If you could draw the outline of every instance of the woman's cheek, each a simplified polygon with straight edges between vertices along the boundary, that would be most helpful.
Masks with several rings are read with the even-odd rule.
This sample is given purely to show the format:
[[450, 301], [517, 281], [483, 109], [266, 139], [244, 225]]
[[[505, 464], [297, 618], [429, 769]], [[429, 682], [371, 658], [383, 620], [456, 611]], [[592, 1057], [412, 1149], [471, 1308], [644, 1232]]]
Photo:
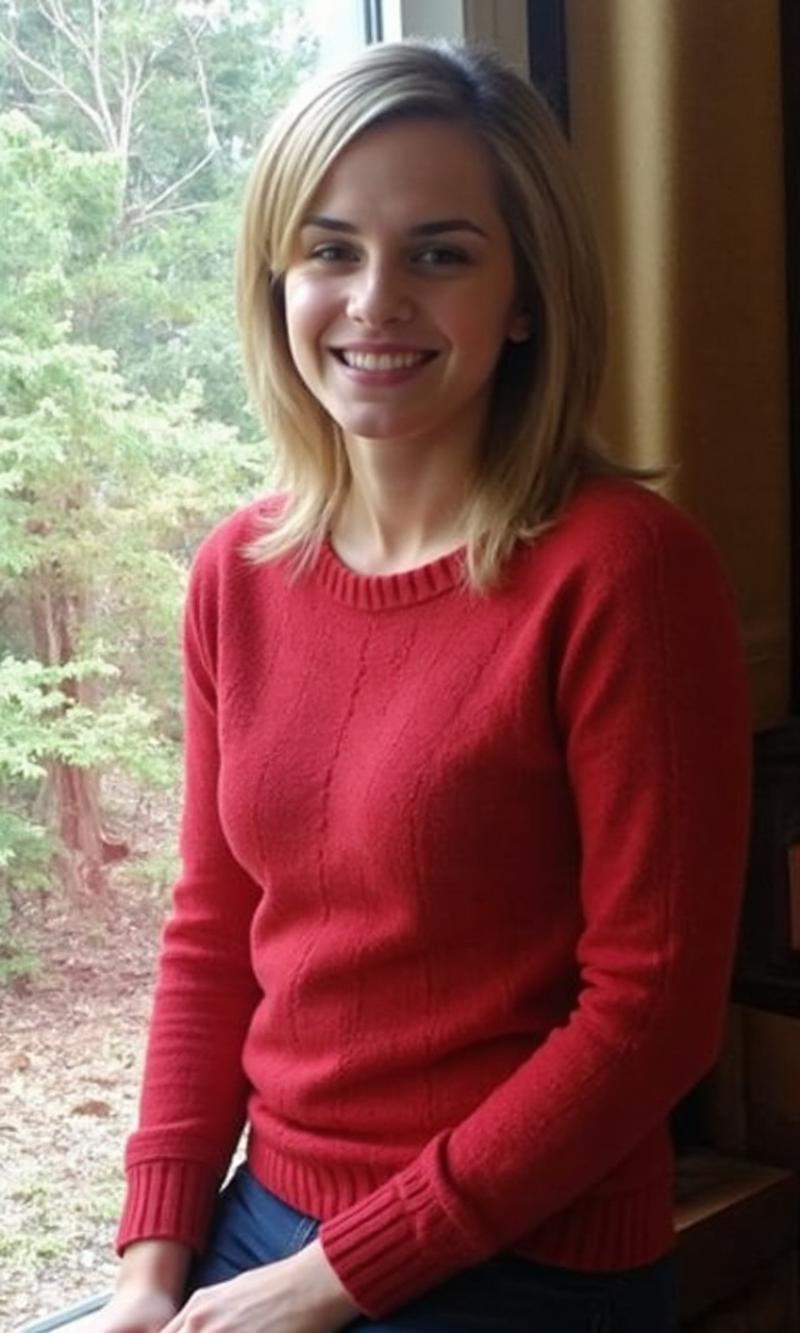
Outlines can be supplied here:
[[293, 282], [286, 284], [286, 319], [289, 344], [295, 361], [300, 363], [318, 355], [318, 343], [323, 336], [333, 316], [333, 304], [329, 293], [312, 280], [298, 276]]
[[299, 273], [292, 279], [287, 280], [286, 293], [286, 303], [287, 321], [297, 323], [305, 331], [322, 322], [325, 312], [333, 306], [333, 294], [330, 289], [330, 284]]

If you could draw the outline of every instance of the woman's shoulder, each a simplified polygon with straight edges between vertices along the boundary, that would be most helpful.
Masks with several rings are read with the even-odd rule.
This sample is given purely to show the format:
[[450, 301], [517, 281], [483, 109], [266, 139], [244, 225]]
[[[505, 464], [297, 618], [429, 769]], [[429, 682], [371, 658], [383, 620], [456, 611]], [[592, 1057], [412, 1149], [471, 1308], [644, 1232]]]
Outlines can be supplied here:
[[207, 535], [202, 539], [196, 550], [193, 563], [196, 568], [203, 568], [247, 561], [247, 547], [261, 536], [270, 522], [279, 516], [289, 498], [285, 492], [270, 492], [240, 506], [217, 522]]
[[657, 566], [682, 566], [690, 569], [698, 564], [719, 568], [719, 561], [710, 538], [695, 518], [649, 486], [627, 478], [597, 477], [586, 480], [574, 493], [547, 533], [542, 550], [549, 548], [551, 558], [592, 571], [598, 576], [633, 577], [638, 569], [645, 572]]
[[214, 620], [233, 608], [246, 606], [253, 596], [265, 597], [269, 578], [268, 571], [274, 567], [274, 562], [260, 563], [253, 557], [252, 547], [271, 519], [280, 513], [287, 497], [280, 493], [269, 493], [245, 503], [220, 520], [200, 542], [194, 553], [189, 572], [187, 603], [199, 613]]
[[738, 636], [736, 603], [731, 582], [713, 543], [696, 519], [660, 494], [637, 482], [616, 478], [592, 478], [575, 492], [555, 522], [529, 549], [516, 593], [527, 603], [543, 607], [560, 634], [569, 634], [579, 626], [590, 626], [601, 637], [642, 647], [643, 638], [629, 635], [631, 625], [648, 626], [648, 633], [677, 635], [687, 641], [714, 635], [732, 661]]

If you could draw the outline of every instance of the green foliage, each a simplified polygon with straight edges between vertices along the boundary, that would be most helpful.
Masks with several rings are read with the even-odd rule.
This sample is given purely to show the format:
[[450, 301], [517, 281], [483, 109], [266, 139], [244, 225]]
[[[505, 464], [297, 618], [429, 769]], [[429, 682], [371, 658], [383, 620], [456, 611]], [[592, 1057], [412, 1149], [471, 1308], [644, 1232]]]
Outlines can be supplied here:
[[10, 920], [11, 893], [44, 886], [55, 843], [42, 815], [47, 778], [58, 765], [94, 776], [124, 772], [146, 791], [175, 783], [179, 739], [178, 623], [188, 563], [197, 542], [217, 519], [268, 482], [268, 453], [245, 400], [233, 326], [231, 269], [240, 193], [247, 163], [273, 111], [316, 58], [298, 3], [266, 0], [105, 0], [95, 34], [89, 0], [36, 5], [0, 0], [0, 521], [0, 935]]
[[37, 662], [17, 662], [7, 657], [0, 661], [0, 794], [3, 798], [0, 810], [0, 927], [7, 926], [10, 916], [11, 888], [15, 886], [41, 891], [47, 888], [53, 841], [48, 830], [25, 813], [24, 794], [33, 790], [45, 773], [44, 760], [49, 748], [47, 714], [59, 704], [56, 683]]
[[[135, 693], [118, 691], [101, 694], [94, 708], [83, 705], [64, 688], [77, 681], [118, 681], [120, 670], [100, 657], [77, 659], [62, 667], [45, 667], [35, 659], [23, 660], [8, 656], [0, 660], [0, 791], [7, 794], [0, 817], [0, 925], [9, 923], [11, 890], [46, 890], [54, 844], [52, 835], [34, 819], [25, 815], [20, 797], [47, 775], [48, 765], [57, 762], [100, 772], [122, 768], [148, 787], [167, 788], [177, 781], [177, 758], [174, 744], [156, 729], [158, 719], [154, 709]], [[10, 808], [13, 800], [22, 808]]]
[[[80, 338], [117, 351], [120, 368], [131, 386], [145, 388], [158, 397], [172, 397], [188, 377], [201, 382], [206, 412], [255, 440], [259, 431], [245, 404], [236, 351], [231, 294], [231, 260], [241, 188], [248, 164], [272, 114], [316, 60], [317, 48], [296, 0], [216, 0], [212, 4], [189, 0], [111, 0], [104, 5], [97, 73], [103, 97], [99, 105], [90, 54], [92, 30], [88, 2], [56, 6], [64, 15], [65, 33], [48, 21], [38, 7], [0, 0], [0, 105], [19, 108], [58, 144], [66, 165], [71, 150], [94, 170], [104, 162], [106, 206], [82, 215], [72, 229], [73, 328]], [[57, 75], [60, 86], [26, 63], [25, 57]], [[27, 210], [44, 217], [36, 202]]]
[[107, 242], [120, 209], [120, 168], [106, 153], [81, 154], [47, 138], [32, 120], [16, 110], [0, 116], [0, 196], [4, 200], [0, 216], [0, 328], [39, 344], [59, 338], [72, 295], [74, 274], [97, 256], [103, 243]]

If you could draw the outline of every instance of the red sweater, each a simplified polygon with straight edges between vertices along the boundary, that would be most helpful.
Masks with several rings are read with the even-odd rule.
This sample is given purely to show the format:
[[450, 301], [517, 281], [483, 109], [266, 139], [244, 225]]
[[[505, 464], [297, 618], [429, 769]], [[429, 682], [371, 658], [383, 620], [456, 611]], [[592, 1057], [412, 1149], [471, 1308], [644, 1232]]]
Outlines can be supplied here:
[[672, 1165], [666, 1113], [715, 1059], [725, 1005], [746, 847], [750, 737], [744, 675], [730, 597], [707, 541], [687, 516], [632, 482], [586, 483], [555, 526], [533, 546], [518, 546], [501, 587], [484, 597], [462, 590], [458, 553], [398, 576], [360, 576], [325, 548], [310, 572], [290, 583], [284, 563], [249, 564], [240, 548], [256, 531], [257, 505], [230, 517], [202, 546], [193, 569], [185, 626], [187, 788], [182, 839], [183, 870], [165, 933], [138, 1130], [128, 1144], [129, 1191], [118, 1243], [160, 1235], [203, 1246], [214, 1197], [246, 1117], [250, 1124], [248, 1159], [256, 1178], [292, 1205], [325, 1220], [320, 1234], [330, 1261], [362, 1310], [379, 1317], [462, 1268], [507, 1247], [552, 1264], [611, 1270], [653, 1261], [672, 1244]]

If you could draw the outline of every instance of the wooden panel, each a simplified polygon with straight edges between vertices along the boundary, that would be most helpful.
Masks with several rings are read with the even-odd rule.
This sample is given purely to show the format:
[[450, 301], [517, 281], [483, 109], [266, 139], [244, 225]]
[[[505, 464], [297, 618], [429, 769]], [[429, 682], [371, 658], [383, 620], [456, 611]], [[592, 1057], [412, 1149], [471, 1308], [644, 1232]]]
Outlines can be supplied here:
[[700, 1317], [682, 1323], [683, 1333], [795, 1333], [798, 1328], [798, 1293], [797, 1254], [776, 1262], [760, 1275], [747, 1291]]
[[748, 1161], [709, 1153], [682, 1154], [678, 1163], [676, 1222], [684, 1314], [686, 1319], [694, 1318], [726, 1301], [742, 1295], [773, 1264], [796, 1252], [798, 1232], [798, 1181], [794, 1173]]
[[747, 1081], [747, 1106], [749, 1151], [756, 1157], [800, 1171], [800, 1019], [746, 1008], [745, 1013], [745, 1030]]
[[722, 1306], [697, 1320], [693, 1320], [687, 1324], [681, 1325], [686, 1333], [750, 1333], [747, 1318], [747, 1311], [742, 1300], [733, 1302], [727, 1302]]
[[723, 1154], [745, 1156], [748, 1150], [747, 1107], [745, 1091], [744, 1018], [742, 1006], [731, 1004], [728, 1009], [724, 1039], [719, 1058], [714, 1068], [701, 1083], [699, 1090], [699, 1113], [704, 1144]]
[[795, 842], [788, 848], [789, 872], [789, 940], [791, 949], [800, 955], [800, 842]]
[[571, 137], [596, 218], [608, 270], [613, 344], [602, 406], [602, 427], [614, 452], [637, 463], [677, 463], [669, 488], [674, 498], [697, 515], [714, 536], [731, 578], [741, 613], [758, 727], [781, 721], [789, 710], [790, 533], [789, 422], [782, 116], [778, 6], [771, 0], [566, 0]]

